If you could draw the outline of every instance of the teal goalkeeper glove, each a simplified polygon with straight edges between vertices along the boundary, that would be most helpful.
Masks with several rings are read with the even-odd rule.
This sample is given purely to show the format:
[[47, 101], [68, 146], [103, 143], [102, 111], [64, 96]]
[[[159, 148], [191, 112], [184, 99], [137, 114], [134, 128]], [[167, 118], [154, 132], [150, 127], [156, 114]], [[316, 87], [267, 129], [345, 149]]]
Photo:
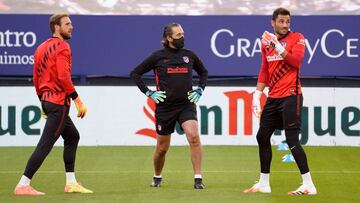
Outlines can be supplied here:
[[199, 101], [199, 100], [202, 94], [203, 90], [202, 88], [198, 86], [198, 87], [193, 90], [187, 92], [188, 98], [191, 101], [189, 102], [196, 103]]
[[159, 102], [163, 102], [166, 97], [166, 92], [164, 91], [155, 91], [149, 90], [146, 92], [146, 96], [150, 97], [153, 100], [158, 104]]

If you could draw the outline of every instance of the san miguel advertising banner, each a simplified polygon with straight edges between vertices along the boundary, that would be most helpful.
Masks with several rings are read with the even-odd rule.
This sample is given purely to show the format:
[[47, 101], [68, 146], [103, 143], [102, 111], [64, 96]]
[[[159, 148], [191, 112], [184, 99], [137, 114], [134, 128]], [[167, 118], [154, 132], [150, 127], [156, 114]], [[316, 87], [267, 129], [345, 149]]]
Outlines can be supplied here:
[[[88, 109], [88, 115], [83, 119], [76, 118], [76, 110], [73, 105], [69, 113], [80, 133], [80, 145], [156, 145], [155, 121], [154, 114], [155, 104], [138, 90], [137, 87], [106, 87], [76, 87]], [[300, 136], [301, 143], [305, 145], [320, 146], [360, 146], [360, 89], [356, 88], [303, 88], [304, 100], [304, 106], [302, 110], [302, 130]], [[260, 120], [252, 114], [251, 107], [254, 88], [246, 87], [207, 87], [197, 106], [199, 127], [202, 143], [206, 145], [257, 145], [256, 135]], [[33, 87], [0, 87], [1, 97], [6, 99], [0, 99], [0, 146], [35, 146], [39, 140], [45, 121], [40, 114], [39, 102]], [[171, 139], [172, 145], [187, 145], [186, 138], [178, 125]], [[284, 131], [277, 131], [271, 138], [272, 144], [276, 145], [285, 140]], [[56, 145], [62, 145], [63, 141], [60, 137]], [[266, 95], [263, 94], [261, 103], [265, 103]], [[123, 95], [127, 95], [128, 100], [124, 100]]]
[[[195, 51], [209, 70], [209, 76], [257, 76], [261, 62], [260, 43], [260, 38], [264, 30], [272, 31], [270, 24], [271, 16], [84, 16], [75, 15], [71, 17], [74, 26], [73, 37], [70, 41], [73, 53], [73, 75], [120, 76], [128, 76], [130, 71], [147, 56], [161, 47], [162, 31], [164, 26], [170, 22], [178, 22], [183, 25], [185, 32], [185, 47]], [[359, 26], [360, 16], [293, 16], [291, 20], [291, 30], [303, 33], [306, 39], [306, 51], [302, 67], [302, 76], [360, 76], [360, 44], [359, 40], [360, 32]], [[32, 75], [33, 54], [37, 46], [46, 39], [51, 36], [48, 23], [49, 15], [0, 15], [0, 76]]]

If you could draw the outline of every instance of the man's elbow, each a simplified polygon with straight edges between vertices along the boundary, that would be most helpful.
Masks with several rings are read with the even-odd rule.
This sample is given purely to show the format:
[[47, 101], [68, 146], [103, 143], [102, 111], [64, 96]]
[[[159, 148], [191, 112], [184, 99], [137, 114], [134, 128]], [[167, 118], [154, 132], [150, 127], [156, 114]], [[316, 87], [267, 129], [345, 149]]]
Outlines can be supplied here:
[[201, 74], [201, 75], [208, 76], [208, 70], [206, 69], [204, 69]]
[[140, 76], [135, 70], [131, 71], [130, 76], [130, 78], [133, 80], [137, 80], [135, 79], [140, 78]]
[[291, 65], [296, 69], [300, 69], [301, 63], [300, 59], [299, 61], [293, 61], [295, 62]]
[[287, 55], [289, 56], [285, 57], [285, 62], [292, 67], [298, 69], [300, 68], [302, 62], [302, 58], [304, 57], [297, 55], [291, 55], [293, 56]]

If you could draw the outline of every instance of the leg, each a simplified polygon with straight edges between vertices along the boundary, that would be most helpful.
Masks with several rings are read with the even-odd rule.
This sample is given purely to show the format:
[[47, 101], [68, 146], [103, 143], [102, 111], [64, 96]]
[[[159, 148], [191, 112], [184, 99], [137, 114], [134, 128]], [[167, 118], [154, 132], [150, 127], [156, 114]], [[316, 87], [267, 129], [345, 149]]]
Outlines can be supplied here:
[[198, 130], [198, 124], [196, 120], [188, 120], [184, 122], [183, 122], [181, 126], [183, 128], [190, 146], [191, 157], [194, 173], [195, 174], [201, 174], [202, 153], [202, 148], [200, 140], [200, 138]]
[[285, 129], [286, 141], [300, 171], [302, 178], [303, 182], [301, 186], [295, 190], [293, 191], [288, 192], [289, 195], [313, 195], [317, 194], [317, 191], [312, 180], [309, 169], [306, 155], [299, 141], [299, 129]]
[[307, 160], [307, 158], [305, 152], [300, 144], [299, 139], [299, 130], [297, 129], [285, 129], [285, 131], [286, 141], [292, 154], [301, 173], [302, 174], [308, 173], [309, 171]]
[[194, 179], [194, 188], [197, 189], [204, 189], [205, 187], [203, 183], [202, 182], [201, 170], [202, 158], [202, 149], [199, 132], [198, 131], [198, 124], [197, 120], [186, 120], [188, 121], [184, 121], [181, 125], [184, 130], [185, 133], [190, 146], [191, 156], [192, 163], [195, 176]]
[[153, 180], [150, 186], [153, 187], [160, 187], [162, 178], [161, 176], [162, 170], [164, 166], [166, 154], [168, 150], [170, 145], [171, 135], [174, 131], [176, 122], [176, 112], [170, 108], [163, 108], [158, 106], [155, 111], [156, 125], [155, 124], [157, 135], [157, 143], [155, 151], [153, 157], [154, 173]]
[[259, 148], [259, 154], [261, 170], [259, 182], [255, 183], [252, 187], [244, 190], [245, 193], [251, 193], [258, 192], [267, 193], [271, 193], [270, 182], [270, 169], [272, 157], [272, 150], [271, 146], [270, 139], [275, 129], [280, 127], [282, 125], [281, 118], [279, 117], [277, 112], [278, 102], [276, 99], [272, 99], [268, 98], [264, 107], [260, 120], [260, 127], [258, 131], [256, 136]]
[[291, 96], [285, 99], [284, 105], [283, 116], [283, 124], [285, 131], [286, 141], [296, 162], [301, 174], [303, 180], [303, 184], [295, 190], [288, 193], [290, 195], [314, 195], [318, 193], [312, 181], [308, 166], [307, 159], [306, 155], [299, 141], [299, 135], [301, 127], [301, 110], [303, 102], [303, 98], [302, 95], [294, 95], [296, 96]]
[[259, 148], [259, 152], [261, 169], [261, 173], [264, 173], [269, 174], [270, 172], [270, 168], [272, 157], [272, 151], [271, 146], [270, 139], [273, 133], [277, 128], [281, 128], [282, 124], [282, 122], [280, 116], [278, 115], [278, 111], [279, 101], [275, 99], [272, 99], [268, 98], [264, 107], [260, 120], [260, 126], [256, 136]]
[[67, 116], [65, 120], [65, 126], [62, 132], [62, 136], [64, 140], [64, 145], [63, 158], [65, 166], [66, 174], [66, 184], [64, 190], [65, 193], [92, 193], [94, 192], [86, 188], [77, 182], [75, 175], [74, 169], [75, 165], [75, 160], [77, 148], [80, 137], [79, 138], [79, 133], [74, 124], [69, 116]]
[[275, 129], [276, 128], [272, 128], [260, 126], [260, 127], [256, 136], [259, 148], [260, 163], [261, 167], [261, 171], [260, 175], [259, 182], [255, 183], [252, 187], [244, 190], [243, 192], [248, 193], [262, 192], [263, 193], [271, 193], [270, 182], [270, 168], [272, 157], [272, 151], [271, 147], [270, 138], [273, 133]]
[[287, 98], [284, 102], [283, 112], [283, 124], [285, 131], [286, 141], [293, 155], [299, 169], [302, 175], [309, 172], [306, 155], [299, 141], [299, 135], [301, 127], [301, 111], [303, 100], [302, 95], [297, 95], [295, 96], [291, 96]]
[[62, 130], [64, 126], [64, 119], [68, 113], [69, 108], [65, 106], [57, 105], [47, 102], [43, 102], [43, 110], [47, 113], [48, 117], [41, 137], [38, 144], [33, 153], [29, 159], [25, 169], [24, 173], [14, 191], [14, 195], [44, 195], [45, 193], [40, 192], [36, 190], [30, 186], [30, 182], [33, 176], [40, 167], [48, 154], [51, 150], [54, 144], [59, 137]]
[[75, 160], [78, 143], [80, 138], [79, 133], [74, 124], [69, 116], [68, 115], [65, 121], [65, 125], [64, 129], [62, 133], [62, 136], [64, 140], [64, 145], [63, 158], [66, 172], [74, 172]]
[[43, 106], [45, 111], [48, 112], [48, 117], [41, 137], [38, 144], [33, 153], [29, 159], [25, 170], [24, 175], [30, 179], [32, 179], [33, 176], [40, 167], [47, 156], [53, 147], [53, 146], [59, 137], [62, 130], [64, 126], [64, 120], [68, 113], [69, 108], [65, 106], [56, 105], [45, 101]]
[[168, 135], [158, 135], [157, 138], [157, 143], [153, 158], [154, 170], [155, 176], [161, 176], [161, 173], [164, 165], [165, 159], [166, 154], [169, 148], [170, 144], [171, 137], [170, 134]]
[[261, 173], [265, 173], [268, 174], [270, 173], [270, 168], [272, 157], [272, 150], [271, 146], [270, 139], [275, 129], [274, 128], [266, 127], [260, 127], [256, 136], [259, 148], [259, 153], [261, 169]]

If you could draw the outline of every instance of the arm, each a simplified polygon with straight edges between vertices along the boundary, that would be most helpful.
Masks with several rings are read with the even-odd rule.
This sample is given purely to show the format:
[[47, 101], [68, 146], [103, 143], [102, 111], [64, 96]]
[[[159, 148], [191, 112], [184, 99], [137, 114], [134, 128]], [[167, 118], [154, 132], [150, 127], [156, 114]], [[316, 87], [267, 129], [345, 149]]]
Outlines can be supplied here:
[[280, 54], [284, 57], [285, 63], [289, 64], [291, 67], [299, 69], [303, 59], [305, 50], [305, 40], [303, 35], [299, 34], [300, 35], [299, 38], [296, 42], [291, 51], [292, 52], [289, 52], [285, 50], [284, 53]]
[[164, 91], [154, 91], [150, 90], [142, 79], [142, 75], [148, 72], [153, 69], [154, 66], [155, 68], [155, 62], [157, 61], [157, 57], [153, 54], [147, 58], [140, 64], [136, 67], [134, 69], [130, 74], [131, 79], [135, 82], [138, 87], [144, 94], [152, 99], [156, 103], [163, 102], [166, 97], [166, 92]]
[[284, 59], [287, 64], [294, 68], [300, 68], [301, 63], [304, 55], [305, 49], [305, 42], [304, 37], [303, 35], [299, 33], [296, 35], [297, 39], [296, 38], [296, 43], [293, 47], [292, 50], [288, 51], [285, 49], [277, 39], [277, 37], [273, 34], [266, 31], [263, 34], [262, 38], [263, 44], [266, 44], [274, 48], [278, 54], [280, 54]]
[[59, 47], [57, 51], [58, 51], [56, 58], [56, 67], [58, 75], [58, 78], [61, 86], [64, 90], [66, 94], [72, 98], [74, 102], [78, 112], [77, 113], [77, 117], [84, 118], [87, 112], [87, 108], [85, 104], [82, 101], [75, 90], [75, 88], [71, 79], [71, 54], [70, 47], [66, 44], [65, 43]]
[[36, 92], [37, 96], [41, 102], [42, 94], [39, 88], [39, 82], [38, 84], [39, 74], [39, 64], [37, 58], [37, 53], [35, 52], [34, 56], [35, 62], [34, 60], [33, 76], [33, 82]]
[[208, 72], [206, 68], [204, 66], [202, 62], [197, 56], [197, 55], [192, 52], [191, 53], [192, 57], [194, 60], [193, 68], [197, 73], [199, 76], [199, 82], [198, 87], [193, 90], [191, 90], [187, 92], [189, 101], [195, 103], [197, 103], [199, 100], [205, 88], [207, 81], [208, 76]]
[[252, 107], [254, 115], [259, 118], [261, 114], [262, 111], [260, 103], [260, 100], [262, 93], [266, 86], [268, 79], [268, 65], [266, 57], [265, 49], [264, 44], [261, 49], [262, 57], [262, 62], [259, 74], [258, 79], [257, 85], [253, 95], [253, 103]]
[[262, 61], [260, 70], [258, 75], [258, 79], [257, 83], [256, 90], [258, 90], [262, 92], [266, 86], [266, 85], [268, 81], [268, 63], [266, 57], [265, 51], [265, 47], [263, 46], [262, 45], [261, 51], [262, 57]]
[[70, 96], [74, 101], [78, 96], [77, 92], [75, 90], [73, 83], [71, 79], [71, 69], [70, 65], [71, 59], [71, 55], [69, 47], [64, 44], [65, 45], [59, 45], [64, 47], [59, 47], [59, 52], [57, 53], [56, 62], [56, 67], [58, 75], [58, 78], [61, 86], [64, 90], [66, 94]]
[[132, 79], [141, 91], [142, 92], [145, 94], [150, 90], [142, 79], [142, 75], [148, 72], [153, 69], [154, 65], [156, 59], [154, 55], [151, 55], [143, 61], [143, 62], [133, 69], [133, 70], [130, 74], [131, 79]]
[[194, 57], [194, 70], [196, 71], [199, 76], [199, 82], [198, 86], [202, 88], [204, 91], [207, 81], [208, 75], [208, 71], [204, 66], [202, 62], [198, 57], [198, 56], [193, 53]]

